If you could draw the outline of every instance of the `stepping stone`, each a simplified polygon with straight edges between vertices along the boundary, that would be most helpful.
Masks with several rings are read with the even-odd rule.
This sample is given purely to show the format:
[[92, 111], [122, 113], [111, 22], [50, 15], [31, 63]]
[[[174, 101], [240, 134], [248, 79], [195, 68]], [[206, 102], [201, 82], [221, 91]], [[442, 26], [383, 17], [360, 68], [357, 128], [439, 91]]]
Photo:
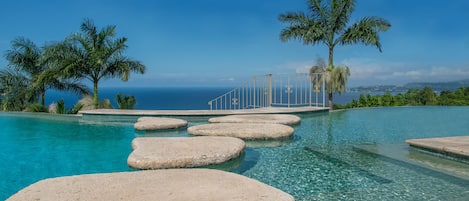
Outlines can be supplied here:
[[188, 122], [184, 120], [180, 119], [172, 118], [152, 117], [140, 117], [134, 125], [135, 130], [156, 130], [173, 129], [187, 126]]
[[95, 174], [62, 177], [42, 180], [31, 185], [11, 196], [7, 201], [40, 200], [131, 200], [135, 201], [162, 200], [184, 201], [189, 200], [221, 200], [234, 201], [240, 200], [273, 201], [293, 201], [294, 199], [291, 195], [253, 179], [248, 178], [244, 176], [224, 171], [208, 169], [170, 169], [166, 170], [159, 170]]
[[193, 135], [204, 136], [226, 136], [235, 137], [248, 140], [267, 139], [277, 139], [289, 137], [294, 133], [294, 129], [290, 126], [279, 124], [255, 123], [217, 123], [213, 124], [205, 124], [194, 126], [188, 128], [188, 133]]
[[210, 118], [208, 121], [211, 123], [271, 123], [289, 125], [293, 125], [298, 124], [301, 122], [301, 118], [295, 115], [283, 114], [255, 114], [251, 115], [231, 115], [220, 117]]
[[210, 137], [181, 137], [165, 138], [147, 137], [135, 138], [132, 142], [132, 146], [134, 150], [128, 157], [128, 165], [133, 168], [140, 169], [163, 169], [174, 168], [197, 167], [223, 163], [232, 159], [239, 157], [245, 147], [245, 142], [237, 138], [227, 137]]

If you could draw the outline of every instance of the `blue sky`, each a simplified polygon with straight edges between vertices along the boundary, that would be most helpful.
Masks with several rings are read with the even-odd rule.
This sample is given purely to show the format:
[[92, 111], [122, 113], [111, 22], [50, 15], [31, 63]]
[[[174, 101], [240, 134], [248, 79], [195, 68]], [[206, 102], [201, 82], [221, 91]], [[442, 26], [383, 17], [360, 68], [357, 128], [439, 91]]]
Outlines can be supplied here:
[[[132, 75], [130, 80], [126, 83], [116, 80], [103, 81], [101, 86], [135, 86], [156, 87], [179, 86], [212, 86], [237, 85], [247, 80], [253, 75], [290, 72], [303, 72], [313, 64], [317, 57], [327, 58], [327, 49], [324, 45], [306, 46], [298, 41], [280, 42], [279, 33], [286, 25], [279, 22], [277, 16], [288, 11], [303, 11], [307, 8], [304, 0], [239, 0], [235, 1], [215, 0], [153, 0], [103, 0], [99, 1], [87, 0], [76, 1], [68, 0], [2, 0], [0, 11], [0, 51], [3, 55], [10, 47], [11, 40], [18, 36], [25, 36], [41, 46], [48, 42], [62, 40], [71, 33], [78, 32], [81, 22], [86, 18], [93, 19], [98, 26], [117, 25], [117, 35], [127, 37], [129, 48], [125, 54], [147, 65], [147, 72], [143, 75]], [[350, 66], [351, 71], [349, 86], [355, 86], [381, 84], [400, 84], [419, 81], [445, 81], [465, 79], [469, 78], [469, 9], [469, 1], [463, 0], [439, 1], [435, 0], [419, 1], [393, 0], [357, 0], [351, 23], [365, 16], [379, 16], [389, 20], [393, 26], [386, 32], [381, 33], [382, 54], [375, 47], [358, 45], [336, 47], [335, 52], [334, 63]], [[0, 57], [0, 69], [7, 66], [6, 58]]]

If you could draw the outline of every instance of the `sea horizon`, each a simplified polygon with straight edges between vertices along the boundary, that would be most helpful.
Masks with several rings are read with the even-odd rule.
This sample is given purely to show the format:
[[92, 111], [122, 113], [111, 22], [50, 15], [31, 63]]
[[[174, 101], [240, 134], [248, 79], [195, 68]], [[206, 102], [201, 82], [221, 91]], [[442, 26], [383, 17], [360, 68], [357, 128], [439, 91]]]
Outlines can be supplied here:
[[[143, 110], [205, 110], [210, 109], [208, 102], [213, 99], [226, 93], [235, 88], [232, 87], [186, 87], [173, 86], [169, 87], [103, 87], [99, 89], [99, 100], [109, 99], [114, 108], [117, 108], [116, 96], [119, 92], [124, 95], [134, 96], [137, 102], [134, 109]], [[72, 108], [83, 96], [68, 92], [51, 90], [46, 92], [46, 106], [64, 99], [66, 109], [67, 108]], [[360, 94], [359, 92], [347, 92], [340, 94], [334, 94], [334, 104], [346, 104], [350, 102], [354, 99], [358, 99]]]

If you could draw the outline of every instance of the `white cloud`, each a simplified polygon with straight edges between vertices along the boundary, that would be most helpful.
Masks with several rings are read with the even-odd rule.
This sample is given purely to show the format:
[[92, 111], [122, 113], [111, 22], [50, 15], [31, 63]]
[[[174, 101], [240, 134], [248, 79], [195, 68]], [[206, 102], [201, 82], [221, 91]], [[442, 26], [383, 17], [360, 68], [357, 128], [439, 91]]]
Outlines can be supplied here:
[[308, 61], [290, 62], [288, 63], [280, 66], [280, 69], [286, 69], [290, 71], [293, 70], [297, 73], [308, 73], [310, 68], [314, 65], [315, 61], [310, 60], [312, 61]]
[[[462, 65], [434, 66], [427, 64], [421, 64], [409, 62], [399, 62], [385, 61], [368, 58], [350, 58], [338, 62], [335, 64], [348, 66], [351, 71], [351, 75], [349, 79], [349, 86], [362, 86], [380, 84], [404, 84], [410, 82], [427, 82], [450, 81], [465, 79], [469, 78], [469, 65]], [[313, 61], [301, 61], [297, 62], [291, 62], [283, 66], [286, 69], [293, 70], [298, 73], [303, 73], [308, 72], [309, 68], [316, 62]]]
[[221, 81], [225, 81], [234, 82], [236, 79], [234, 77], [230, 77], [228, 78], [224, 78], [218, 79]]

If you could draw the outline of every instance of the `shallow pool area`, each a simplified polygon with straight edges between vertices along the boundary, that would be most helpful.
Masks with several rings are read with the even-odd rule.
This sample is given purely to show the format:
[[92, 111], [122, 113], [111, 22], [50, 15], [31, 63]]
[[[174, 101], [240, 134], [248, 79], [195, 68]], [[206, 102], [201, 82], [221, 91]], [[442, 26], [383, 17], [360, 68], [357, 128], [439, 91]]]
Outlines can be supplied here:
[[[248, 147], [241, 158], [213, 168], [229, 170], [253, 178], [282, 190], [294, 196], [298, 200], [469, 200], [469, 181], [464, 174], [441, 171], [437, 168], [429, 168], [426, 159], [403, 144], [406, 139], [419, 138], [469, 135], [469, 107], [397, 107], [348, 110], [325, 113], [301, 115], [302, 121], [300, 125], [295, 126], [294, 138], [278, 141], [261, 142], [255, 141], [248, 142]], [[104, 172], [133, 171], [127, 164], [127, 158], [131, 151], [130, 143], [133, 138], [141, 136], [187, 136], [186, 130], [174, 130], [166, 132], [144, 133], [134, 131], [131, 123], [103, 124], [75, 121], [50, 120], [11, 113], [0, 113], [0, 144], [3, 148], [0, 158], [3, 162], [0, 166], [0, 200], [5, 199], [19, 190], [41, 179], [68, 175]], [[459, 171], [469, 171], [469, 165], [462, 163], [455, 163]], [[444, 159], [432, 158], [436, 163], [451, 164]], [[199, 119], [194, 122], [189, 121], [191, 126], [203, 122]]]

